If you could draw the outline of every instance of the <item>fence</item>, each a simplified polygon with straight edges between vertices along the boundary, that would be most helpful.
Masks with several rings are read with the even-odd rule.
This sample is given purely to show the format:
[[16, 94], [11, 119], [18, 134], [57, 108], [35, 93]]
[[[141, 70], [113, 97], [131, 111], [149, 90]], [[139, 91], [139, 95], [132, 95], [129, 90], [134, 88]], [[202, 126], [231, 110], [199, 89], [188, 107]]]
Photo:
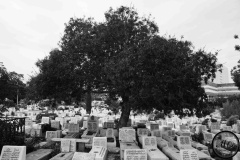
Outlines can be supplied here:
[[25, 118], [7, 117], [0, 117], [0, 151], [1, 151], [3, 146], [6, 145], [24, 145], [25, 135]]

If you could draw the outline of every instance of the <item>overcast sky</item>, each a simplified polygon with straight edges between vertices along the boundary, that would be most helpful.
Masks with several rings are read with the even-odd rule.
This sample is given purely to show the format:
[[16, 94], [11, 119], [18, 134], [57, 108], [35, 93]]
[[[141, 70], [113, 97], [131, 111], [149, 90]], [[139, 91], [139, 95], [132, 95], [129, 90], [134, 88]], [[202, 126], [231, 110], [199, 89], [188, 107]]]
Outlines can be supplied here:
[[71, 17], [93, 17], [97, 22], [104, 21], [104, 13], [111, 7], [115, 8], [121, 5], [134, 6], [141, 15], [147, 15], [151, 14], [154, 18], [159, 27], [160, 35], [175, 35], [178, 39], [183, 35], [185, 40], [192, 41], [196, 48], [204, 48], [208, 51], [214, 52], [221, 49], [218, 56], [219, 62], [224, 64], [230, 71], [233, 66], [237, 65], [237, 62], [240, 58], [240, 53], [234, 50], [235, 44], [240, 44], [240, 42], [233, 38], [234, 34], [240, 34], [240, 0], [0, 0], [0, 60], [9, 71], [15, 71], [24, 75], [25, 81], [36, 71], [35, 62], [39, 59], [41, 59], [48, 55], [49, 51], [57, 47], [64, 30], [64, 23], [67, 23]]

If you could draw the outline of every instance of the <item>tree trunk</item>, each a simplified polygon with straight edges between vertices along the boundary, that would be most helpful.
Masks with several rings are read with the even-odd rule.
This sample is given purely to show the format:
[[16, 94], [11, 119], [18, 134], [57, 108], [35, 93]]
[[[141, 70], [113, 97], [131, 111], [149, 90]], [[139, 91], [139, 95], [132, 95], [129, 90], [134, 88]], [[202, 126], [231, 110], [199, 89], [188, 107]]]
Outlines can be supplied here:
[[86, 102], [86, 110], [87, 114], [91, 114], [91, 110], [92, 106], [91, 107], [92, 100], [91, 93], [91, 89], [88, 88]]
[[118, 125], [119, 128], [124, 127], [128, 126], [127, 125], [127, 121], [128, 122], [131, 109], [131, 106], [129, 104], [129, 98], [127, 97], [122, 97], [123, 103], [122, 107], [122, 111], [119, 123], [119, 127]]

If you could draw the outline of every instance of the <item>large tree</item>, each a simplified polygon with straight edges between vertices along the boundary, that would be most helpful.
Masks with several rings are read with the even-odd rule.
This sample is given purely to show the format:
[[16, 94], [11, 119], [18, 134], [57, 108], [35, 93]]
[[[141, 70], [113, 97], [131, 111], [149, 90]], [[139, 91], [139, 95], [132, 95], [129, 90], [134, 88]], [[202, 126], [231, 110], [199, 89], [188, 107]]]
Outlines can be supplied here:
[[[240, 90], [240, 60], [239, 58], [238, 65], [234, 66], [232, 70], [231, 71], [232, 78], [235, 83], [235, 84]], [[240, 51], [240, 45], [235, 45], [235, 50]], [[239, 39], [238, 35], [235, 35], [234, 37], [235, 39]]]
[[19, 100], [25, 97], [25, 85], [23, 81], [23, 75], [15, 72], [8, 72], [6, 68], [0, 68], [0, 86], [1, 90], [0, 91], [0, 99], [3, 100], [6, 98], [9, 99], [14, 100], [14, 102], [16, 102], [18, 97], [18, 101]]
[[126, 126], [129, 116], [131, 110], [151, 111], [154, 108], [160, 110], [164, 110], [166, 114], [173, 110], [178, 114], [185, 115], [202, 114], [201, 110], [207, 106], [207, 97], [201, 85], [202, 80], [206, 82], [210, 79], [215, 77], [215, 73], [219, 67], [216, 64], [217, 59], [215, 54], [207, 53], [202, 50], [194, 51], [191, 43], [187, 41], [177, 40], [174, 38], [166, 38], [158, 36], [158, 28], [156, 24], [148, 18], [140, 17], [136, 11], [132, 8], [125, 7], [121, 7], [115, 10], [111, 9], [105, 14], [106, 20], [106, 31], [102, 42], [106, 44], [104, 49], [108, 56], [106, 59], [104, 68], [109, 82], [108, 90], [113, 97], [118, 96], [122, 98], [122, 114], [120, 120], [120, 126]]

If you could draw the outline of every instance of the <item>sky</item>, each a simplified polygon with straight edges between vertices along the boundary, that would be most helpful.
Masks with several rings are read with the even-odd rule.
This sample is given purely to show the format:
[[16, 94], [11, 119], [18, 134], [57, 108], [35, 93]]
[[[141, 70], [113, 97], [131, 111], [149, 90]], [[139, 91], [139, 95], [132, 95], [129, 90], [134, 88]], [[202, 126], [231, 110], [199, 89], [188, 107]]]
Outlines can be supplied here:
[[0, 60], [9, 71], [14, 71], [20, 74], [24, 74], [24, 81], [26, 82], [30, 76], [37, 73], [38, 69], [35, 65], [38, 59], [42, 59], [49, 54], [51, 50], [58, 47], [58, 43], [63, 35], [64, 28], [64, 24], [68, 22], [71, 17], [92, 17], [98, 22], [102, 22], [105, 20], [104, 13], [111, 7], [115, 9], [121, 5], [128, 6], [134, 6], [140, 15], [145, 16], [151, 15], [159, 27], [159, 35], [170, 35], [179, 38], [184, 35], [184, 39], [192, 42], [196, 49], [204, 49], [209, 52], [215, 52], [219, 50], [218, 58], [219, 62], [225, 65], [229, 71], [235, 66], [240, 58], [240, 52], [235, 51], [234, 46], [240, 44], [240, 40], [236, 40], [233, 36], [236, 34], [240, 35], [240, 0], [0, 0]]

